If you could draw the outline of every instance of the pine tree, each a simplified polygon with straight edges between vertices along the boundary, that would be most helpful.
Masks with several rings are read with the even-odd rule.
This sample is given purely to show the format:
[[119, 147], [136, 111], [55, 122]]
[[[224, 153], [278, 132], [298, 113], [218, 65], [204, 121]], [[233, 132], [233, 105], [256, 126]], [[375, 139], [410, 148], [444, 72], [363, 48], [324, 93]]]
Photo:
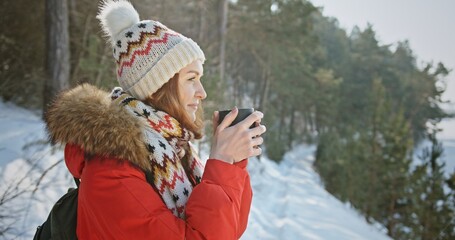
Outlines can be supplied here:
[[403, 230], [406, 228], [398, 229], [402, 231], [403, 239], [414, 239], [418, 240], [433, 239], [455, 239], [455, 221], [454, 188], [449, 184], [451, 181], [449, 177], [444, 175], [444, 168], [445, 164], [440, 160], [443, 153], [443, 147], [436, 137], [436, 132], [434, 129], [428, 136], [431, 145], [423, 150], [420, 158], [422, 162], [416, 167], [411, 176], [411, 183], [409, 187], [408, 208], [405, 220], [403, 224], [413, 230], [409, 232]]

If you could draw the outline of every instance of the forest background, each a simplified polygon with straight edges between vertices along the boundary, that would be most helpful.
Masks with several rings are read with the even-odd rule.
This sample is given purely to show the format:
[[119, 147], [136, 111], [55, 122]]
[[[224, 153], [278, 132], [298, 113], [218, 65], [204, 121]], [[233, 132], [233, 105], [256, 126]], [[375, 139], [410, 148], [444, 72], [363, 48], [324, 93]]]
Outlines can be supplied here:
[[[235, 105], [241, 107], [255, 107], [265, 113], [264, 123], [268, 128], [264, 148], [268, 157], [277, 161], [296, 144], [305, 143], [317, 145], [315, 165], [328, 191], [341, 200], [349, 203], [363, 213], [367, 222], [379, 222], [387, 228], [388, 234], [395, 239], [449, 239], [455, 237], [455, 173], [445, 174], [441, 156], [444, 150], [436, 137], [441, 119], [452, 117], [454, 113], [446, 112], [441, 108], [445, 77], [451, 72], [441, 63], [428, 63], [421, 67], [407, 40], [393, 45], [381, 45], [373, 27], [355, 28], [349, 33], [339, 26], [337, 19], [325, 17], [311, 2], [303, 0], [186, 0], [133, 0], [142, 19], [155, 19], [191, 38], [200, 44], [207, 57], [203, 82], [209, 97], [204, 104], [208, 124], [214, 110], [230, 108]], [[0, 57], [0, 94], [3, 99], [31, 109], [43, 110], [59, 90], [86, 82], [109, 89], [116, 86], [115, 66], [110, 47], [102, 35], [96, 16], [98, 2], [87, 0], [18, 0], [0, 2]], [[429, 146], [423, 149], [418, 147], [422, 141], [430, 142]], [[421, 161], [413, 160], [416, 154]]]

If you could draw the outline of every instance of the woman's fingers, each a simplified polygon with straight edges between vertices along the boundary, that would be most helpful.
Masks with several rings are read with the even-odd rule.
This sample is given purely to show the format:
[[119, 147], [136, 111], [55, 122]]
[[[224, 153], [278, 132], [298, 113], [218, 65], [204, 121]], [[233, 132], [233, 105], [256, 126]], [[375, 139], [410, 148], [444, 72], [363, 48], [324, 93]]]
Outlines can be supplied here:
[[250, 136], [254, 137], [259, 136], [265, 133], [266, 131], [266, 127], [264, 125], [261, 125], [257, 126], [251, 129], [249, 129], [249, 132]]
[[262, 144], [263, 142], [263, 138], [261, 137], [256, 137], [251, 140], [251, 145], [254, 147], [256, 147]]
[[258, 156], [262, 154], [262, 149], [259, 147], [255, 147], [257, 148], [253, 148], [253, 150], [251, 156], [252, 157]]
[[[261, 120], [264, 116], [262, 112], [256, 111], [251, 114], [241, 122], [230, 128], [228, 128], [238, 114], [238, 109], [235, 107], [217, 127], [213, 141], [210, 156], [212, 158], [219, 159], [229, 163], [240, 161], [246, 158], [257, 156], [263, 153], [260, 146], [265, 140], [260, 136], [266, 132], [266, 127], [260, 124]], [[215, 112], [213, 118], [214, 126], [218, 125], [214, 121], [218, 121], [219, 113]], [[256, 127], [250, 128], [254, 123]]]
[[237, 117], [238, 113], [238, 108], [236, 107], [234, 107], [226, 116], [223, 120], [218, 126], [218, 131], [221, 131], [228, 127], [235, 119]]
[[256, 122], [260, 122], [260, 121], [263, 117], [264, 116], [262, 112], [258, 111], [255, 111], [246, 118], [238, 124], [245, 128], [248, 128], [253, 125], [254, 126]]

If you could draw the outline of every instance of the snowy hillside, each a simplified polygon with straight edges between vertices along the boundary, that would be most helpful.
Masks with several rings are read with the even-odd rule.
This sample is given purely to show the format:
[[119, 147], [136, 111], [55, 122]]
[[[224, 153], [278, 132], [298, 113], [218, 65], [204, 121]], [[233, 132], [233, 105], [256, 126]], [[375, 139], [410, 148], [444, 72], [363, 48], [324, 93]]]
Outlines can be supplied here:
[[367, 224], [359, 214], [332, 196], [321, 186], [319, 177], [312, 168], [313, 154], [315, 147], [307, 146], [300, 146], [285, 155], [283, 162], [278, 165], [267, 159], [258, 160], [252, 159], [249, 166], [254, 193], [253, 203], [248, 230], [242, 239], [306, 239], [323, 240], [328, 239], [345, 240], [366, 239], [370, 240], [389, 239], [386, 235], [381, 233], [374, 227]]
[[[312, 155], [315, 148], [311, 146], [300, 146], [286, 155], [284, 161], [279, 165], [263, 157], [260, 161], [256, 159], [251, 159], [249, 167], [254, 194], [252, 210], [250, 215], [249, 226], [241, 240], [272, 239], [306, 239], [323, 240], [327, 239], [348, 240], [363, 239], [374, 240], [390, 239], [378, 230], [379, 226], [374, 227], [366, 223], [358, 213], [336, 199], [324, 190], [320, 183], [318, 175], [312, 169]], [[0, 218], [0, 229], [11, 228], [13, 235], [0, 236], [6, 239], [31, 239], [38, 224], [42, 223], [54, 202], [65, 192], [68, 187], [74, 184], [62, 160], [63, 155], [61, 149], [51, 148], [46, 142], [43, 123], [38, 115], [10, 104], [0, 103], [0, 198], [9, 200], [0, 205], [0, 216], [11, 216], [4, 218]], [[43, 170], [54, 165], [51, 169], [39, 180]]]

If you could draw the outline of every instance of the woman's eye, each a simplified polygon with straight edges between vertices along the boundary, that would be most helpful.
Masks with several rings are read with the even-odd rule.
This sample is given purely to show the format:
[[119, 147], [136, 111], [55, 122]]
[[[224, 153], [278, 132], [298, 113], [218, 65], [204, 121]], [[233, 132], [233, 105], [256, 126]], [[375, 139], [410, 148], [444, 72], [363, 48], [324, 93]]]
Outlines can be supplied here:
[[187, 80], [192, 81], [193, 81], [197, 78], [193, 77]]

